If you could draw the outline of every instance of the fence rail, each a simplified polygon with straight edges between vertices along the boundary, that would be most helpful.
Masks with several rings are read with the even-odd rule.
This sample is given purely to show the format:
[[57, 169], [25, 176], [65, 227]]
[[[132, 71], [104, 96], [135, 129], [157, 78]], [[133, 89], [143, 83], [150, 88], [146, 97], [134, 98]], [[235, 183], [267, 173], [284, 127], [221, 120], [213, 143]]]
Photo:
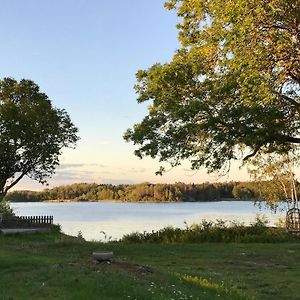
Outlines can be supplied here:
[[17, 217], [21, 220], [26, 220], [24, 221], [32, 223], [37, 224], [53, 224], [53, 216], [19, 216], [21, 217]]
[[51, 227], [53, 223], [53, 216], [25, 216], [11, 217], [7, 217], [3, 216], [2, 221], [2, 223], [0, 220], [0, 227], [3, 228], [14, 228], [18, 227], [23, 228], [28, 227], [32, 228], [41, 227]]

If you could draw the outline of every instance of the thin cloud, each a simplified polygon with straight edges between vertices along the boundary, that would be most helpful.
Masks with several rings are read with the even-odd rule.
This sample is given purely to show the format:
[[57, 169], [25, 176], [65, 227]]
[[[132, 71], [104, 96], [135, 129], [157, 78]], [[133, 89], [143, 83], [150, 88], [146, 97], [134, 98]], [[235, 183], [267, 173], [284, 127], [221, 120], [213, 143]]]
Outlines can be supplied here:
[[103, 178], [96, 181], [99, 183], [108, 184], [116, 185], [125, 184], [132, 184], [136, 183], [136, 182], [130, 179], [113, 179], [107, 178]]
[[122, 168], [116, 168], [116, 169], [121, 171], [121, 174], [134, 173], [144, 173], [148, 170], [147, 169], [143, 168], [132, 168], [128, 169]]
[[83, 163], [68, 163], [64, 164], [60, 164], [59, 166], [57, 166], [56, 170], [73, 169], [84, 168], [89, 167], [106, 168], [107, 166], [102, 164], [88, 163], [89, 164]]

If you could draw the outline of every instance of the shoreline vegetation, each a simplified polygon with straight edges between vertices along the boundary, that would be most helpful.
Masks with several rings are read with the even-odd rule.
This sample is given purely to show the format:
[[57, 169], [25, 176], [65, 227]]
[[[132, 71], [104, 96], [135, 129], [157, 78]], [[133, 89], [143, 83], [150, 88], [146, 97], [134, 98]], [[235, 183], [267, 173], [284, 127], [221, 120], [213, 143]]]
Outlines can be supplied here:
[[252, 201], [250, 200], [256, 201], [253, 199], [244, 199], [226, 198], [222, 198], [213, 200], [205, 201], [157, 201], [145, 200], [137, 201], [131, 200], [133, 201], [127, 201], [119, 199], [120, 200], [113, 199], [93, 200], [87, 200], [89, 201], [84, 200], [64, 199], [55, 199], [40, 201], [38, 202], [56, 203], [85, 202], [101, 202], [120, 203], [169, 203], [190, 202], [210, 202], [229, 201]]
[[5, 196], [5, 201], [12, 202], [43, 202], [41, 201], [58, 202], [93, 201], [94, 202], [102, 201], [123, 202], [188, 202], [229, 201], [254, 200], [264, 199], [264, 193], [268, 193], [270, 186], [270, 182], [231, 182], [213, 183], [191, 184], [180, 183], [170, 184], [153, 184], [148, 182], [137, 184], [123, 184], [119, 185], [88, 183], [76, 183], [68, 185], [59, 186], [51, 189], [46, 189], [42, 191], [12, 191]]
[[225, 221], [221, 219], [214, 221], [208, 221], [204, 219], [200, 223], [189, 225], [185, 222], [185, 228], [182, 228], [170, 226], [165, 227], [159, 230], [153, 230], [150, 232], [134, 232], [124, 235], [118, 242], [139, 243], [160, 243], [164, 244], [181, 243], [209, 243], [213, 242], [222, 243], [222, 242], [229, 243], [271, 243], [294, 242], [300, 242], [300, 235], [289, 232], [286, 228], [284, 220], [278, 220], [278, 223], [274, 226], [269, 226], [269, 221], [266, 217], [257, 215], [255, 221], [246, 226], [244, 222], [230, 221]]

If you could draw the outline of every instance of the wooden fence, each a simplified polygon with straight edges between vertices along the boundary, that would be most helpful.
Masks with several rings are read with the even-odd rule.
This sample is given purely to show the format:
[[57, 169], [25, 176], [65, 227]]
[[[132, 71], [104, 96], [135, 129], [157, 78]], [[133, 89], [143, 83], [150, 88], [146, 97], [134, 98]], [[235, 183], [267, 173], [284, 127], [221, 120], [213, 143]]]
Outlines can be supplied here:
[[0, 221], [0, 227], [3, 228], [19, 228], [17, 227], [23, 228], [28, 227], [32, 228], [43, 227], [51, 227], [53, 223], [53, 216], [25, 216], [11, 217], [7, 217], [3, 216], [2, 221], [1, 223]]
[[53, 224], [53, 216], [20, 216], [19, 219], [24, 220], [27, 222], [37, 224]]

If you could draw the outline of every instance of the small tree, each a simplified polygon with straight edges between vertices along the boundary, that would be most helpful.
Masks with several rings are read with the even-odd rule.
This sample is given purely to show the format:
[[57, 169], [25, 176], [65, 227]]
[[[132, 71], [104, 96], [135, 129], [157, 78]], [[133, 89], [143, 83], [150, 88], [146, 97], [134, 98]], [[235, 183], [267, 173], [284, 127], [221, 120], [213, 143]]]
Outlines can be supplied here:
[[8, 190], [14, 186], [25, 176], [43, 183], [54, 173], [55, 168], [59, 163], [59, 156], [63, 147], [73, 147], [78, 140], [78, 129], [74, 126], [65, 110], [56, 108], [52, 104], [47, 95], [41, 92], [37, 84], [30, 80], [22, 80], [19, 82], [10, 78], [4, 78], [0, 83], [0, 202], [4, 197]]
[[271, 207], [276, 208], [279, 201], [285, 201], [289, 204], [294, 205], [297, 201], [297, 193], [295, 175], [293, 171], [293, 166], [297, 161], [297, 156], [291, 153], [288, 155], [280, 156], [275, 154], [271, 155], [261, 155], [251, 159], [251, 165], [248, 169], [250, 175], [254, 181], [259, 198], [266, 201]]

